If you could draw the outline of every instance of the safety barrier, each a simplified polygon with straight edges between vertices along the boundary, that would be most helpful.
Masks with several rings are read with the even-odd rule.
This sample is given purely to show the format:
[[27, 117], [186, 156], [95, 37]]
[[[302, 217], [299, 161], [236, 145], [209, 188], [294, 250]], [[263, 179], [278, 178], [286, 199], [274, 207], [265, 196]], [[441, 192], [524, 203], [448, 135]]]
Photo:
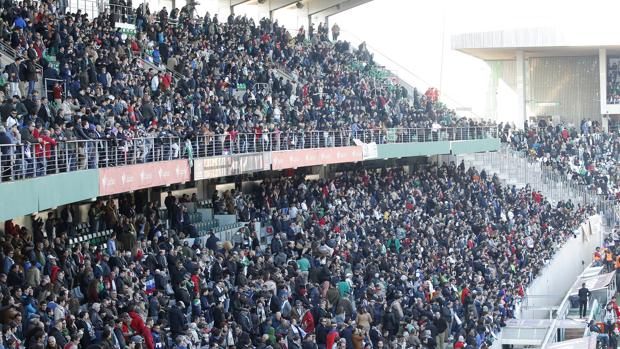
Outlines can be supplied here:
[[489, 168], [501, 174], [510, 180], [509, 184], [519, 183], [523, 185], [527, 185], [534, 190], [543, 193], [547, 199], [553, 202], [572, 200], [574, 204], [593, 205], [603, 217], [603, 223], [608, 227], [613, 227], [620, 224], [620, 209], [616, 200], [598, 192], [596, 186], [583, 184], [551, 167], [546, 166], [540, 161], [528, 156], [524, 152], [515, 150], [504, 143], [497, 152], [477, 153], [469, 154], [464, 156], [472, 158], [475, 163]]
[[40, 138], [40, 143], [28, 143], [0, 145], [0, 182], [11, 181], [60, 173], [91, 169], [114, 167], [169, 160], [264, 152], [354, 146], [354, 140], [360, 140], [365, 143], [385, 144], [466, 140], [497, 138], [497, 130], [494, 125], [484, 127], [456, 127], [437, 129], [421, 128], [362, 130], [315, 131], [244, 133], [207, 134], [188, 139], [170, 136], [166, 137], [126, 138], [116, 135], [98, 139], [64, 141], [61, 135], [49, 135], [59, 140], [47, 142]]

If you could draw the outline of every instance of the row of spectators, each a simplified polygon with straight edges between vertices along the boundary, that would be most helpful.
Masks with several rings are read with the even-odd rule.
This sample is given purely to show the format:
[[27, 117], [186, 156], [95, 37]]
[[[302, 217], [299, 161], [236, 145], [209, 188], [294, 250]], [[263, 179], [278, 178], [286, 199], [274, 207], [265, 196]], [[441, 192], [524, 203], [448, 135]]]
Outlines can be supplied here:
[[620, 81], [619, 74], [620, 72], [618, 64], [620, 61], [617, 57], [609, 57], [607, 67], [607, 104], [620, 104]]
[[[411, 94], [403, 87], [386, 78], [364, 45], [354, 49], [345, 41], [329, 42], [326, 26], [321, 26], [317, 34], [292, 36], [285, 28], [266, 18], [255, 24], [252, 19], [232, 15], [222, 23], [216, 15], [194, 18], [192, 8], [174, 9], [169, 17], [165, 9], [156, 14], [140, 9], [135, 12], [137, 29], [134, 36], [115, 28], [116, 14], [103, 14], [94, 20], [81, 13], [60, 15], [54, 1], [25, 1], [21, 2], [5, 1], [1, 2], [0, 27], [4, 28], [6, 41], [25, 58], [5, 66], [4, 87], [5, 96], [0, 113], [5, 130], [0, 129], [0, 145], [13, 144], [17, 147], [2, 147], [7, 159], [28, 157], [30, 144], [37, 142], [56, 147], [46, 136], [59, 135], [56, 141], [99, 140], [118, 145], [125, 155], [138, 137], [194, 139], [201, 136], [208, 140], [217, 134], [230, 141], [240, 134], [250, 134], [260, 139], [265, 135], [308, 133], [315, 130], [342, 131], [350, 134], [360, 130], [385, 130], [389, 128], [438, 127], [451, 125], [476, 126], [480, 123], [459, 118], [438, 101], [435, 89], [423, 95], [415, 91]], [[34, 88], [37, 79], [36, 64], [40, 64], [48, 94], [42, 97]], [[32, 137], [24, 136], [31, 123], [42, 132]], [[141, 56], [159, 68], [149, 68]], [[286, 139], [296, 147], [302, 142]], [[182, 142], [177, 142], [177, 148], [183, 148]]]
[[602, 130], [601, 125], [597, 121], [583, 120], [579, 128], [569, 127], [562, 124], [553, 125], [542, 119], [537, 126], [528, 128], [524, 131], [515, 131], [501, 125], [503, 141], [509, 143], [513, 149], [526, 152], [528, 156], [537, 159], [545, 166], [564, 177], [568, 181], [584, 186], [588, 190], [607, 199], [616, 200], [620, 198], [620, 174], [618, 170], [618, 159], [620, 159], [620, 138], [617, 132], [609, 132]]
[[[181, 232], [163, 230], [157, 202], [138, 204], [127, 198], [93, 205], [91, 209], [114, 232], [105, 249], [84, 243], [68, 247], [68, 238], [78, 221], [78, 212], [70, 206], [35, 223], [33, 232], [9, 224], [2, 239], [0, 286], [2, 341], [4, 347], [89, 349], [158, 348], [366, 348], [486, 348], [514, 311], [527, 286], [590, 210], [568, 201], [552, 205], [538, 193], [500, 185], [497, 179], [477, 170], [453, 165], [421, 165], [408, 172], [403, 169], [347, 172], [332, 178], [310, 181], [300, 177], [263, 181], [252, 195], [231, 194], [235, 212], [248, 212], [250, 220], [269, 221], [271, 240], [261, 243], [251, 224], [238, 241], [221, 243], [212, 233], [201, 248], [198, 240], [184, 240]], [[166, 206], [182, 208], [190, 197], [166, 199]]]

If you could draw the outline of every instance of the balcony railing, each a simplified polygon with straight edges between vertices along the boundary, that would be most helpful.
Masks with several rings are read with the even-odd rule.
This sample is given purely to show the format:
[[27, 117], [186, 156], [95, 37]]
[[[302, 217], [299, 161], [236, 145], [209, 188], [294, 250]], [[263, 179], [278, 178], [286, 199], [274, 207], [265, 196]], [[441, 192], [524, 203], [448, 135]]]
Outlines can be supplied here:
[[456, 127], [433, 130], [426, 128], [363, 130], [354, 132], [349, 130], [331, 131], [323, 131], [275, 132], [258, 134], [234, 133], [200, 135], [190, 139], [183, 139], [176, 137], [82, 140], [59, 142], [55, 145], [48, 143], [32, 144], [28, 143], [20, 144], [0, 145], [0, 182], [11, 181], [75, 171], [137, 164], [186, 158], [194, 158], [262, 152], [354, 146], [356, 139], [366, 143], [374, 142], [379, 144], [450, 141], [497, 138], [497, 130], [495, 126], [485, 127]]

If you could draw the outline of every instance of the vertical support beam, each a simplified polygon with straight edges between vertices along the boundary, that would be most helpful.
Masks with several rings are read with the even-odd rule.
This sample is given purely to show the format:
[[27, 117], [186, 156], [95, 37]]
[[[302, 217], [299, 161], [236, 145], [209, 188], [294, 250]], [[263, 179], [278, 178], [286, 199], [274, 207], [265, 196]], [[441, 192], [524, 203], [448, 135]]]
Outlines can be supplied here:
[[607, 107], [607, 53], [605, 48], [599, 48], [599, 80], [600, 92], [600, 106], [602, 115], [608, 114]]
[[515, 124], [518, 129], [523, 129], [527, 119], [526, 110], [526, 88], [525, 69], [525, 65], [524, 50], [517, 50], [516, 55], [516, 75], [517, 109], [517, 119]]

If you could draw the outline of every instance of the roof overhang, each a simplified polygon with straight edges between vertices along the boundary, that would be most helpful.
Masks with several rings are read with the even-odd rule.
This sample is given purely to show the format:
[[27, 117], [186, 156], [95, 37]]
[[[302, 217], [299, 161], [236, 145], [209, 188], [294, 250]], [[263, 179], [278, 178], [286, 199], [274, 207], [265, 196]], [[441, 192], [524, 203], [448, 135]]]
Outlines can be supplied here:
[[264, 5], [271, 12], [287, 8], [295, 8], [299, 2], [306, 9], [310, 15], [321, 15], [327, 17], [348, 10], [366, 3], [373, 0], [267, 0], [263, 2], [259, 2], [258, 0], [230, 0], [230, 6], [233, 7], [240, 5]]
[[611, 271], [613, 272], [587, 277], [580, 277], [579, 282], [575, 284], [571, 290], [570, 294], [573, 295], [578, 294], [579, 289], [582, 287], [581, 284], [584, 283], [586, 284], [586, 288], [591, 291], [595, 291], [607, 288], [610, 283], [614, 280], [615, 275], [615, 271]]
[[611, 52], [620, 52], [620, 37], [609, 35], [602, 35], [593, 36], [589, 33], [585, 33], [568, 30], [561, 30], [553, 28], [532, 28], [527, 29], [466, 33], [454, 35], [451, 40], [452, 48], [456, 50], [483, 60], [515, 60], [517, 51], [523, 51], [526, 58], [535, 57], [582, 56], [598, 56], [599, 49], [604, 48]]

